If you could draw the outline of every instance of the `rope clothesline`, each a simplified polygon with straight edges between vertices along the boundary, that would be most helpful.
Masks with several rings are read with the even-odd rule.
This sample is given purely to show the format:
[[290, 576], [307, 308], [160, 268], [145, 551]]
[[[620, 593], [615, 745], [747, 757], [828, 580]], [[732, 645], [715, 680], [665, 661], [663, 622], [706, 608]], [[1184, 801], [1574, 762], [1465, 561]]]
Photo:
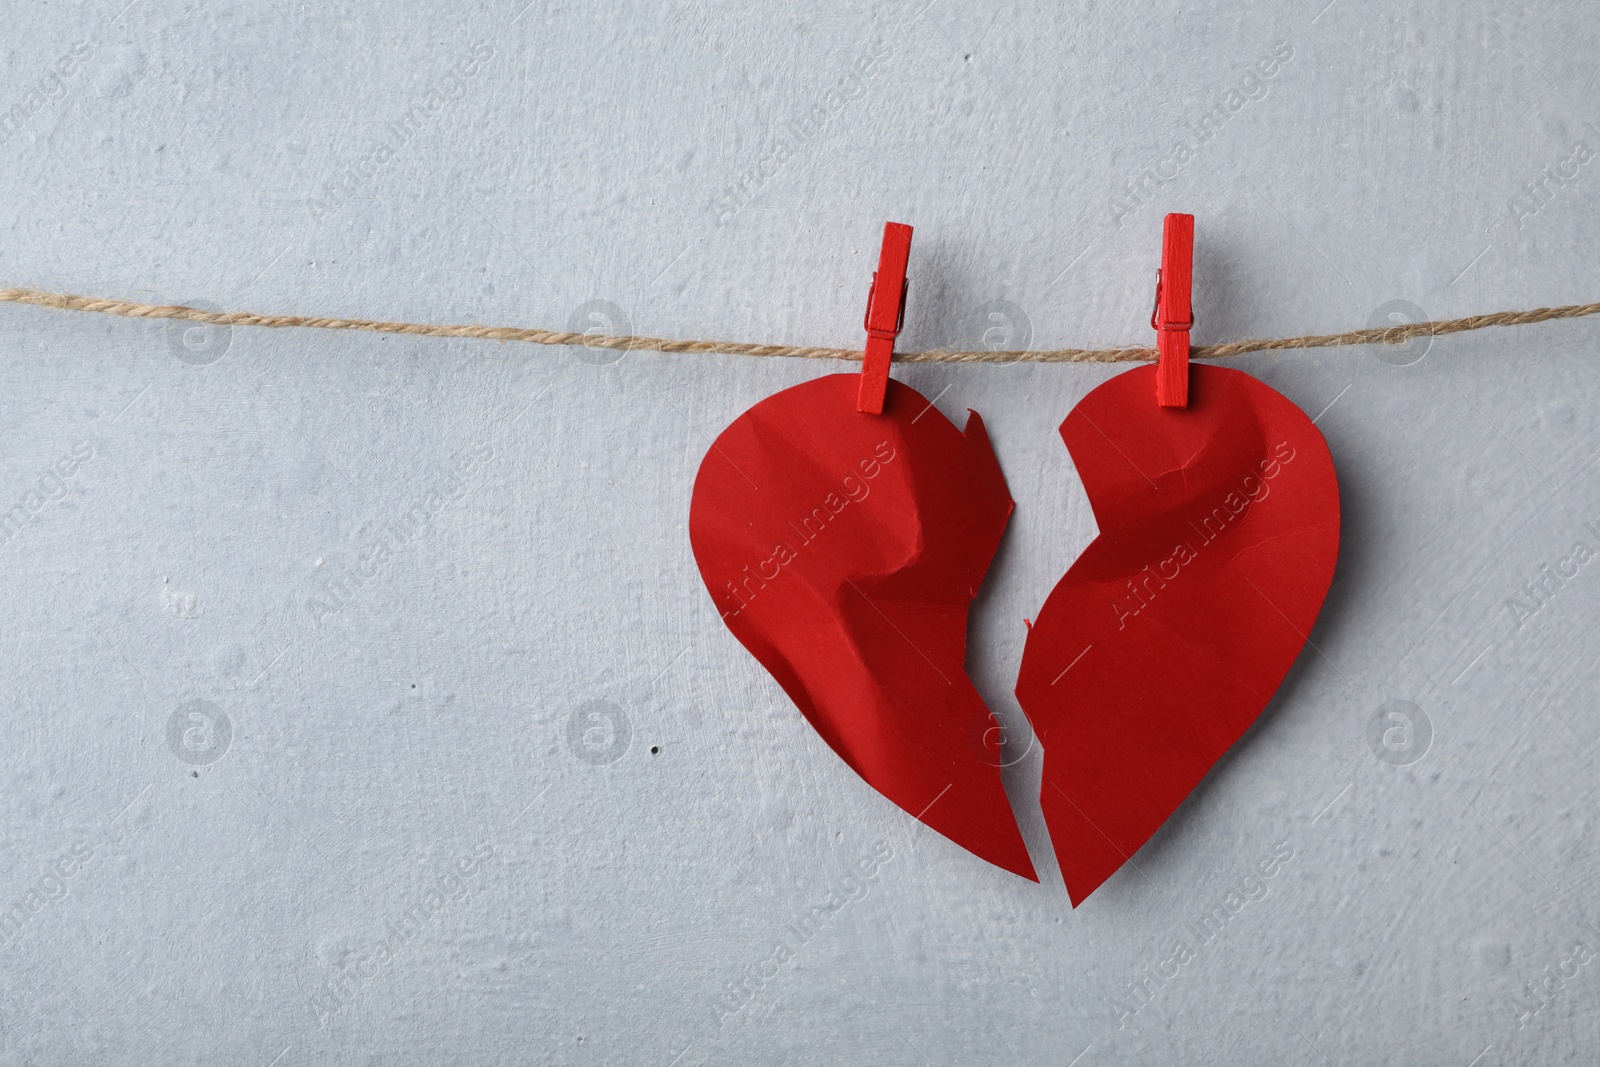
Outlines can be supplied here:
[[[462, 324], [444, 325], [304, 316], [208, 311], [186, 306], [161, 306], [18, 288], [0, 290], [0, 301], [134, 318], [186, 320], [216, 326], [288, 327], [359, 331], [417, 336], [482, 339], [630, 351], [846, 360], [861, 361], [861, 350], [700, 340], [682, 340]], [[1396, 345], [1420, 337], [1440, 336], [1498, 326], [1515, 326], [1600, 314], [1600, 302], [1494, 313], [1327, 334], [1274, 339], [1251, 339], [1191, 348], [1193, 358], [1221, 359], [1253, 352], [1383, 343]], [[960, 351], [940, 349], [894, 354], [896, 362], [1007, 363], [1102, 363], [1155, 361], [1158, 352], [1152, 347], [1002, 351]]]

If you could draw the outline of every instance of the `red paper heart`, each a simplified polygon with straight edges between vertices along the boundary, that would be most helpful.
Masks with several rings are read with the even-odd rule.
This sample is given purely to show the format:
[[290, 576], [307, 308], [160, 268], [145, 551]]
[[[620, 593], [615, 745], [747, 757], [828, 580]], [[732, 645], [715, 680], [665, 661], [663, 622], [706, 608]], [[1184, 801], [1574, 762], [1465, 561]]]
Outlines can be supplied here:
[[915, 390], [891, 380], [882, 416], [857, 412], [858, 374], [818, 378], [769, 397], [740, 416], [715, 440], [697, 475], [690, 514], [690, 538], [697, 563], [718, 610], [734, 635], [775, 678], [826, 742], [877, 791], [946, 837], [1007, 870], [1036, 879], [996, 767], [977, 742], [994, 720], [964, 671], [968, 606], [988, 569], [1013, 505], [980, 418], [972, 412], [963, 433]]
[[1263, 710], [1305, 644], [1331, 582], [1339, 544], [1339, 495], [1332, 461], [1321, 433], [1293, 403], [1257, 379], [1233, 370], [1199, 364], [1192, 367], [1188, 408], [1157, 407], [1154, 366], [1123, 373], [1089, 392], [1059, 428], [1087, 491], [1100, 532], [1052, 591], [1026, 641], [1016, 693], [1044, 748], [1042, 807], [1072, 903], [1081, 903], [1144, 844]]

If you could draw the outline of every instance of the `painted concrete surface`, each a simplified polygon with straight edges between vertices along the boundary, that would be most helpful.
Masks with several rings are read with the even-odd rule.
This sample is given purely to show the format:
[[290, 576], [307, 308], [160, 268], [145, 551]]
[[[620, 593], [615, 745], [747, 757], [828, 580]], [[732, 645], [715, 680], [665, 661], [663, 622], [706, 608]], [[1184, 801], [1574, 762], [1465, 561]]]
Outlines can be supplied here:
[[[1097, 1064], [1203, 1062], [1491, 1064], [1587, 1062], [1598, 1017], [1596, 606], [1600, 604], [1599, 327], [1589, 321], [1237, 361], [1318, 417], [1341, 473], [1345, 539], [1332, 593], [1308, 647], [1262, 720], [1135, 860], [1076, 912], [1069, 908], [1036, 805], [1039, 752], [1011, 695], [1028, 618], [1095, 529], [1055, 425], [1112, 368], [912, 365], [895, 371], [953, 416], [982, 412], [1019, 507], [973, 617], [971, 672], [1008, 728], [1008, 786], [1044, 882], [1036, 886], [987, 867], [911, 820], [856, 779], [719, 623], [685, 537], [689, 487], [711, 438], [755, 400], [838, 364], [614, 353], [358, 334], [185, 327], [0, 306], [0, 453], [6, 693], [0, 783], [0, 1063]], [[26, 7], [6, 31], [0, 89], [1, 284], [217, 308], [854, 346], [883, 221], [915, 224], [905, 347], [1045, 348], [1145, 342], [1164, 211], [1195, 213], [1197, 340], [1276, 336], [1596, 299], [1600, 29], [1582, 4], [1327, 3], [1061, 6], [638, 4], [312, 5], [112, 1]]]

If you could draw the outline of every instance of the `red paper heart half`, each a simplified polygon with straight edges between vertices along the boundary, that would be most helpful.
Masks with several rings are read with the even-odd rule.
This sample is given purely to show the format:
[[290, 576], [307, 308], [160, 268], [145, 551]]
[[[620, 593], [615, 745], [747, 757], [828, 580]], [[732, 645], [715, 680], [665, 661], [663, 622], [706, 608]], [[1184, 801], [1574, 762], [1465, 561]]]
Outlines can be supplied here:
[[856, 411], [859, 374], [838, 374], [806, 382], [765, 399], [740, 416], [715, 441], [698, 471], [688, 525], [694, 555], [716, 607], [732, 633], [774, 677], [825, 741], [871, 786], [934, 830], [1001, 868], [1037, 880], [993, 759], [985, 758], [982, 741], [995, 723], [964, 669], [968, 608], [991, 562], [1013, 505], [981, 419], [971, 412], [964, 433], [913, 389], [891, 380], [881, 416]]
[[1045, 751], [1040, 801], [1072, 904], [1081, 903], [1143, 845], [1263, 710], [1305, 644], [1330, 585], [1338, 551], [1340, 516], [1335, 470], [1322, 434], [1292, 402], [1249, 374], [1207, 365], [1193, 365], [1187, 408], [1157, 407], [1154, 366], [1123, 373], [1088, 393], [1059, 428], [1090, 500], [1100, 532], [1051, 592], [1027, 638], [1016, 693]]

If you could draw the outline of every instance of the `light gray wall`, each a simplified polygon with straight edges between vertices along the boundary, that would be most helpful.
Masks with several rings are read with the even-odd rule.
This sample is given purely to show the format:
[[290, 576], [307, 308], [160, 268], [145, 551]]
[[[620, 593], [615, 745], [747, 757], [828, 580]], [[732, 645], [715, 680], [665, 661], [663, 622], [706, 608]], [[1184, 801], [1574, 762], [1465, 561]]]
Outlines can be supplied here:
[[[1081, 909], [1069, 910], [1037, 811], [1038, 756], [1011, 693], [1027, 618], [1095, 530], [1054, 426], [1110, 368], [909, 366], [896, 372], [952, 414], [983, 413], [1019, 506], [975, 616], [971, 662], [980, 689], [1014, 729], [1010, 787], [1045, 882], [1037, 887], [988, 867], [912, 821], [848, 772], [716, 619], [684, 534], [690, 482], [711, 437], [755, 400], [836, 365], [636, 353], [611, 363], [537, 347], [303, 331], [209, 330], [0, 306], [0, 503], [30, 516], [0, 547], [5, 596], [0, 901], [27, 915], [0, 945], [0, 1063], [1028, 1063], [1583, 1063], [1597, 1024], [1596, 625], [1600, 564], [1584, 565], [1527, 619], [1507, 605], [1581, 541], [1600, 547], [1595, 322], [1484, 332], [1396, 353], [1358, 347], [1238, 361], [1321, 419], [1341, 474], [1345, 522], [1340, 569], [1313, 640], [1260, 723], [1140, 855]], [[636, 333], [854, 346], [883, 221], [916, 225], [905, 348], [1011, 341], [1045, 347], [1146, 342], [1163, 211], [1196, 214], [1198, 341], [1359, 328], [1403, 300], [1432, 318], [1595, 299], [1600, 161], [1574, 162], [1600, 146], [1600, 28], [1584, 2], [1152, 4], [777, 6], [751, 16], [746, 3], [385, 5], [97, 0], [8, 11], [0, 89], [0, 284], [259, 311], [586, 328], [585, 304], [607, 300]], [[1433, 733], [1425, 754], [1405, 767], [1368, 732], [1388, 700], [1413, 701]], [[1192, 932], [1274, 850], [1294, 856], [1207, 944]], [[882, 842], [869, 889], [802, 937], [796, 924]], [[620, 729], [580, 733], [598, 701]], [[1249, 71], [1276, 48], [1290, 54], [1269, 80]]]

